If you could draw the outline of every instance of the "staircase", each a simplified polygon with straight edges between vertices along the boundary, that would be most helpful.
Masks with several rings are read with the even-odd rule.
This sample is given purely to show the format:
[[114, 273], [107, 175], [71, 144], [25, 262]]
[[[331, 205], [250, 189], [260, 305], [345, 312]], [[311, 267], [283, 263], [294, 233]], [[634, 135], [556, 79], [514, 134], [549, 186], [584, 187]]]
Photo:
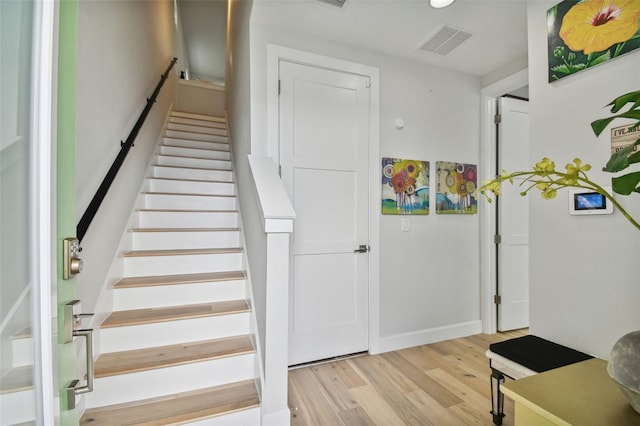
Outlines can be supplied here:
[[209, 425], [260, 425], [260, 405], [256, 387], [256, 356], [250, 332], [250, 306], [248, 302], [235, 194], [225, 119], [178, 112], [173, 112], [145, 184], [144, 207], [137, 211], [138, 226], [131, 230], [132, 251], [122, 253], [125, 277], [113, 286], [114, 312], [99, 326], [101, 354], [96, 360], [94, 392], [85, 395], [87, 408], [81, 419], [81, 425], [163, 425], [186, 424]]
[[16, 424], [27, 425], [34, 424], [35, 414], [34, 410], [35, 402], [35, 393], [33, 385], [33, 340], [30, 327], [13, 335], [10, 340], [12, 364], [12, 368], [3, 374], [0, 380], [0, 425], [12, 425]]

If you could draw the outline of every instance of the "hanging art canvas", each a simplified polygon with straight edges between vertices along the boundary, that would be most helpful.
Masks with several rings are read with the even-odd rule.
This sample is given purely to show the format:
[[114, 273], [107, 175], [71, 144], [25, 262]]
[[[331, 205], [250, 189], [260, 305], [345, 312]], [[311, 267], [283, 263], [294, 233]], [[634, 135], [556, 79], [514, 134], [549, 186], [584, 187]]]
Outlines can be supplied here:
[[429, 213], [429, 162], [425, 161], [401, 159], [382, 157], [382, 214], [407, 215], [425, 215]]
[[437, 161], [436, 164], [437, 188], [436, 199], [436, 214], [477, 214], [477, 165], [452, 162]]
[[547, 11], [548, 69], [549, 82], [555, 81], [597, 65], [640, 48], [640, 33], [639, 29], [640, 9], [640, 0], [564, 0]]

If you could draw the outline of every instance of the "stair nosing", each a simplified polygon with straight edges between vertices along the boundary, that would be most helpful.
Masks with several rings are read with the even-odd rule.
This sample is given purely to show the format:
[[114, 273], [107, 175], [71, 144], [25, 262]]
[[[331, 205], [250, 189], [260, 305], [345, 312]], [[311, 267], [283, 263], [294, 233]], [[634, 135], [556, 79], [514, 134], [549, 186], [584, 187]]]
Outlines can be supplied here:
[[[250, 335], [246, 334], [244, 335], [234, 336], [191, 342], [173, 344], [147, 348], [113, 352], [103, 354], [96, 360], [95, 365], [94, 377], [97, 379], [107, 377], [117, 376], [178, 366], [227, 358], [255, 353], [255, 349], [252, 344]], [[128, 366], [119, 361], [118, 366], [105, 367], [101, 364], [112, 363], [111, 359], [126, 355], [130, 358], [134, 355], [149, 354], [146, 356], [161, 355], [165, 355], [173, 351], [178, 352], [194, 346], [229, 342], [236, 341], [242, 347], [229, 350], [219, 353], [206, 352], [195, 355], [186, 355], [182, 358], [166, 359], [161, 359], [150, 361], [146, 364], [138, 363]]]
[[[80, 420], [81, 425], [99, 424], [107, 425], [113, 422], [110, 418], [111, 414], [118, 412], [121, 418], [125, 417], [136, 422], [141, 421], [148, 426], [163, 426], [184, 424], [185, 421], [199, 421], [260, 407], [260, 401], [256, 386], [255, 379], [249, 379], [217, 386], [166, 395], [157, 397], [100, 407], [88, 408]], [[213, 393], [222, 393], [226, 395], [240, 388], [244, 393], [230, 401], [216, 402], [216, 404], [207, 404], [203, 411], [203, 407], [195, 407], [195, 411], [183, 411], [173, 414], [169, 417], [151, 419], [130, 412], [142, 410], [146, 413], [156, 413], [159, 409], [158, 404], [162, 405], [174, 403], [183, 404], [185, 400], [192, 398], [202, 401], [210, 401], [215, 400]], [[132, 414], [123, 415], [128, 412]]]
[[178, 232], [239, 232], [241, 228], [235, 227], [213, 228], [148, 228], [132, 228], [130, 232], [149, 233], [158, 232], [163, 233]]
[[124, 277], [113, 285], [113, 289], [121, 289], [173, 285], [192, 284], [210, 282], [235, 281], [246, 280], [246, 275], [244, 271], [228, 271], [226, 272], [215, 272], [188, 274], [181, 274], [154, 276], [130, 277]]
[[179, 182], [194, 182], [211, 183], [228, 184], [232, 185], [236, 183], [232, 180], [229, 181], [219, 180], [193, 179], [185, 178], [173, 178], [159, 177], [149, 176], [145, 179], [154, 180], [174, 181]]
[[216, 197], [231, 198], [235, 198], [235, 195], [223, 194], [217, 194], [195, 193], [187, 193], [165, 192], [149, 191], [145, 191], [140, 194], [147, 195], [158, 195], [181, 196], [185, 196], [208, 197]]
[[[200, 167], [186, 166], [165, 165], [159, 164], [154, 164], [151, 166], [156, 167], [165, 167], [181, 169], [194, 170], [202, 170], [213, 171], [226, 172], [230, 172], [231, 174], [232, 170], [231, 169], [209, 168]], [[227, 160], [225, 161], [229, 161], [231, 160]]]
[[[169, 118], [169, 123], [178, 124], [184, 124], [186, 123], [181, 123], [171, 120], [178, 119], [182, 119], [198, 121], [202, 123], [215, 123], [218, 125], [224, 125], [226, 129], [226, 122], [213, 121], [194, 118], [185, 117], [170, 115]], [[209, 127], [209, 126], [202, 124], [199, 125], [202, 127]]]
[[[168, 127], [164, 129], [166, 130], [164, 131], [170, 131], [188, 133], [200, 135], [214, 136], [227, 137], [229, 136], [226, 134], [224, 135], [214, 134], [210, 133], [200, 132], [188, 130], [172, 129]], [[202, 127], [207, 127], [205, 126], [199, 126], [183, 124], [175, 123], [168, 123], [171, 124], [176, 124], [185, 126]], [[210, 128], [213, 129], [223, 131], [227, 133], [227, 129], [214, 128]]]
[[244, 252], [241, 247], [229, 247], [227, 248], [214, 248], [192, 249], [177, 249], [155, 250], [133, 250], [122, 252], [121, 256], [126, 258], [149, 257], [172, 256], [200, 255], [217, 254], [236, 254]]
[[[218, 161], [222, 161], [229, 162], [232, 160], [228, 159], [218, 159], [202, 157], [186, 156], [179, 155], [167, 154], [158, 153], [157, 156], [162, 157], [184, 158], [200, 160]], [[228, 151], [224, 151], [222, 152], [226, 152]]]
[[[196, 304], [152, 308], [131, 309], [119, 311], [115, 311], [101, 323], [100, 328], [104, 329], [133, 326], [183, 320], [244, 313], [250, 312], [250, 308], [246, 299]], [[211, 308], [208, 312], [207, 307]], [[184, 310], [190, 310], [188, 313]]]
[[221, 116], [216, 116], [204, 114], [193, 113], [182, 111], [173, 110], [170, 115], [171, 116], [179, 117], [184, 118], [189, 118], [194, 116], [205, 117], [201, 120], [208, 121], [226, 123], [226, 118]]
[[[179, 146], [166, 144], [162, 144], [161, 147], [177, 148], [182, 149], [187, 149], [204, 151], [211, 152], [230, 153], [230, 150], [216, 149], [201, 148], [191, 147]], [[215, 142], [207, 142], [210, 143], [217, 143]]]

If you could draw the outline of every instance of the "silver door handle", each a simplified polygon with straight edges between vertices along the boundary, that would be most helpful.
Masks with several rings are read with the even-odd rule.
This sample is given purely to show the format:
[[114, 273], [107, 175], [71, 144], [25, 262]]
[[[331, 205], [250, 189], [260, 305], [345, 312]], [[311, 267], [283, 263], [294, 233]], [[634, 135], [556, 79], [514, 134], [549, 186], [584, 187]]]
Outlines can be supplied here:
[[73, 331], [73, 337], [85, 337], [86, 361], [86, 385], [82, 386], [78, 386], [79, 380], [73, 380], [66, 389], [67, 397], [67, 405], [68, 409], [74, 409], [76, 406], [76, 396], [93, 391], [94, 385], [94, 370], [93, 347], [93, 329], [81, 329]]
[[369, 250], [370, 252], [370, 246], [366, 245], [359, 245], [359, 248], [355, 250], [354, 249], [354, 253], [367, 253]]

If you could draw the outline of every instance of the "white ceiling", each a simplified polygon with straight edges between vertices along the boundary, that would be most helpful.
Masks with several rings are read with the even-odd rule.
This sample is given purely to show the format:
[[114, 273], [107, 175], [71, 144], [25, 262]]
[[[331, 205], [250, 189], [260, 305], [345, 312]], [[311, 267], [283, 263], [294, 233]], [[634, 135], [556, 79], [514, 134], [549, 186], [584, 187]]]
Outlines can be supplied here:
[[[449, 8], [435, 9], [429, 6], [428, 0], [347, 0], [343, 9], [313, 0], [254, 0], [251, 20], [255, 23], [269, 25], [350, 46], [377, 51], [484, 77], [526, 57], [527, 47], [526, 0], [456, 0]], [[473, 34], [470, 38], [446, 56], [425, 52], [419, 49], [425, 41], [441, 29], [444, 24]]]

